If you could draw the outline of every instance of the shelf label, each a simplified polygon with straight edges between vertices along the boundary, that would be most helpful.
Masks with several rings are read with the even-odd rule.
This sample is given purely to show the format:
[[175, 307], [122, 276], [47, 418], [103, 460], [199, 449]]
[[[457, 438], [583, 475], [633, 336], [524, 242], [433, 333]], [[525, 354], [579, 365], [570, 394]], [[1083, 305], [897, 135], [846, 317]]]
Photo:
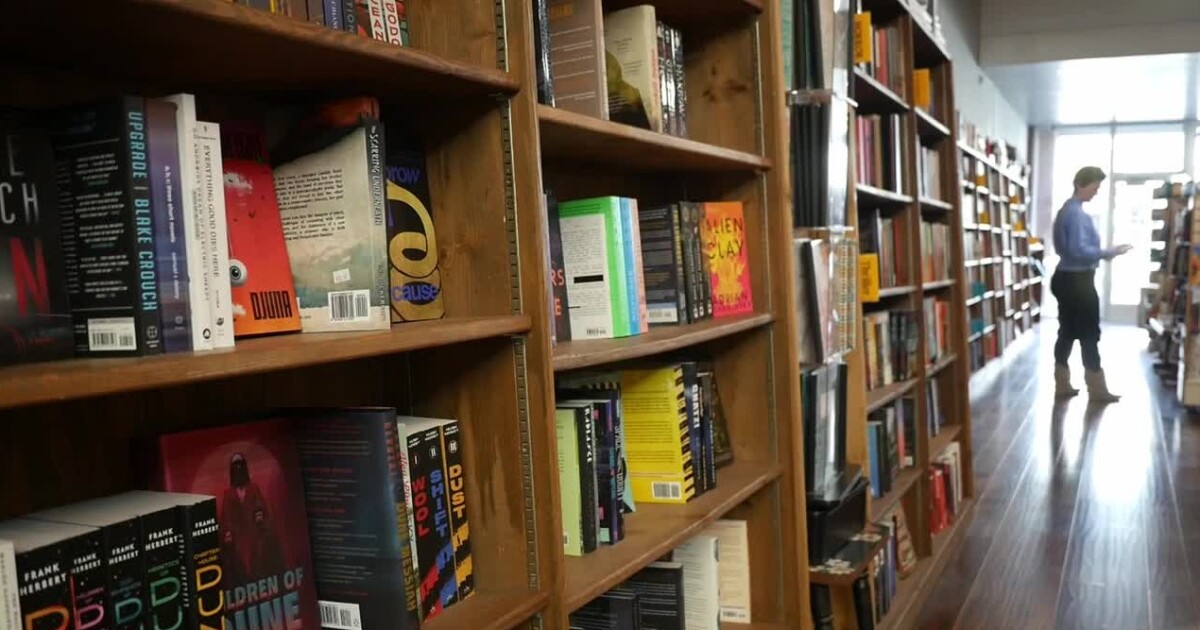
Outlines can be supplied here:
[[879, 301], [880, 283], [879, 265], [878, 254], [872, 253], [859, 253], [859, 268], [860, 298], [863, 303], [874, 303]]
[[930, 108], [932, 99], [932, 84], [931, 73], [929, 69], [914, 69], [914, 106], [928, 110]]
[[874, 32], [870, 12], [863, 12], [855, 15], [854, 20], [854, 64], [868, 64], [874, 62]]

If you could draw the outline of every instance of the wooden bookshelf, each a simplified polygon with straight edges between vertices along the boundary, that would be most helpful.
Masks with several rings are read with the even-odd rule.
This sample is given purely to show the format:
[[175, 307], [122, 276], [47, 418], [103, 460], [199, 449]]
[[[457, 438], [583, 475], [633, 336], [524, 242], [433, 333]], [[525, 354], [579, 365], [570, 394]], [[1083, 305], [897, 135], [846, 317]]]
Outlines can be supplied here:
[[[981, 233], [987, 217], [964, 214], [959, 200], [964, 190], [978, 187], [959, 174], [958, 123], [954, 118], [953, 64], [942, 42], [928, 32], [923, 22], [909, 14], [908, 4], [892, 0], [864, 0], [862, 10], [870, 11], [873, 25], [898, 27], [906, 75], [901, 83], [912, 91], [914, 68], [929, 68], [934, 87], [930, 107], [911, 107], [912, 94], [896, 94], [858, 68], [854, 73], [856, 115], [899, 114], [907, 117], [902, 145], [897, 156], [904, 165], [900, 193], [880, 191], [861, 184], [852, 185], [858, 215], [879, 210], [897, 226], [895, 250], [904, 254], [897, 262], [910, 278], [921, 278], [921, 222], [926, 221], [950, 225], [950, 271], [955, 277], [908, 286], [888, 300], [860, 305], [870, 313], [893, 309], [917, 313], [918, 361], [911, 379], [867, 392], [864, 378], [851, 378], [847, 433], [847, 461], [871, 470], [867, 433], [867, 417], [906, 396], [914, 400], [916, 443], [913, 447], [914, 466], [902, 467], [884, 496], [869, 499], [868, 520], [876, 523], [894, 510], [903, 512], [917, 556], [915, 572], [898, 580], [898, 591], [888, 612], [875, 627], [908, 628], [946, 558], [953, 533], [933, 535], [930, 529], [931, 482], [929, 472], [932, 460], [953, 442], [959, 443], [963, 491], [968, 498], [975, 492], [972, 483], [971, 417], [967, 392], [969, 377], [966, 354], [968, 348], [967, 311], [985, 302], [981, 295], [968, 308], [967, 274], [988, 265], [976, 255], [968, 266], [961, 235]], [[929, 356], [925, 338], [929, 313], [923, 308], [926, 298], [949, 304], [947, 345], [936, 362]], [[922, 148], [937, 153], [939, 189], [920, 196], [921, 175], [918, 170]], [[848, 585], [833, 588], [836, 627], [854, 627], [854, 608]], [[935, 436], [929, 430], [931, 388], [934, 384], [944, 425]], [[855, 355], [861, 354], [866, 335], [860, 330]], [[970, 517], [966, 508], [957, 516], [956, 527]], [[850, 364], [860, 370], [866, 362], [857, 355]], [[851, 124], [852, 137], [858, 125]]]
[[[385, 112], [399, 112], [425, 146], [446, 318], [373, 333], [285, 336], [240, 340], [234, 350], [127, 360], [83, 360], [0, 368], [0, 440], [5, 446], [0, 518], [144, 486], [134, 462], [140, 441], [162, 433], [227, 424], [283, 407], [389, 406], [417, 415], [458, 418], [461, 430], [477, 594], [424, 625], [429, 630], [567, 629], [569, 613], [722, 517], [744, 520], [749, 530], [753, 619], [736, 630], [810, 629], [794, 276], [792, 267], [788, 129], [779, 3], [759, 0], [653, 0], [661, 19], [683, 31], [688, 92], [688, 139], [658, 134], [537, 104], [533, 22], [528, 0], [407, 0], [412, 46], [402, 48], [222, 0], [124, 0], [108, 3], [33, 2], [12, 7], [0, 27], [6, 53], [0, 106], [39, 109], [120, 93], [154, 95], [188, 90], [218, 110], [252, 104], [285, 107], [323, 97], [378, 96]], [[560, 200], [614, 194], [650, 200], [740, 201], [744, 203], [755, 315], [652, 330], [637, 338], [552, 345], [546, 213], [541, 198], [547, 188]], [[668, 356], [710, 360], [715, 367], [735, 458], [719, 472], [717, 487], [684, 506], [641, 505], [628, 519], [628, 538], [580, 559], [564, 557], [554, 415], [556, 375], [562, 371], [602, 370]], [[630, 0], [602, 0], [606, 11], [638, 4]], [[46, 475], [46, 462], [71, 462]], [[55, 24], [52, 36], [30, 24]]]

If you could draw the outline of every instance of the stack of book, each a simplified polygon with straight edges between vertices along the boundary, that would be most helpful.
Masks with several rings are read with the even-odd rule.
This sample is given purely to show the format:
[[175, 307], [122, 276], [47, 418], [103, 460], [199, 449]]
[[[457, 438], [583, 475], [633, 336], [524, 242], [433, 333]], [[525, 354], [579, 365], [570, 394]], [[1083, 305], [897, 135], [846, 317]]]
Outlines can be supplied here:
[[905, 223], [886, 216], [878, 209], [860, 211], [860, 254], [874, 254], [874, 260], [878, 269], [879, 284], [882, 289], [905, 285], [909, 283], [906, 271], [908, 265], [896, 263], [905, 261], [906, 252], [900, 247], [906, 242], [901, 233]]
[[921, 147], [919, 157], [920, 186], [919, 191], [920, 196], [936, 200], [942, 200], [943, 194], [940, 155], [937, 149], [926, 147]]
[[931, 533], [936, 534], [948, 528], [953, 522], [960, 509], [963, 499], [962, 476], [960, 448], [958, 442], [952, 442], [941, 455], [934, 458], [929, 471], [931, 492], [929, 509]]
[[858, 182], [884, 190], [903, 194], [904, 170], [904, 140], [907, 136], [907, 118], [900, 115], [861, 115], [856, 117], [857, 133], [856, 169]]
[[931, 296], [923, 299], [923, 310], [925, 326], [926, 355], [929, 362], [934, 363], [944, 358], [950, 354], [949, 345], [950, 337], [951, 311], [949, 301]]
[[[906, 55], [907, 45], [901, 29], [900, 21], [896, 20], [886, 26], [874, 26], [870, 35], [873, 48], [873, 54], [871, 60], [858, 66], [862, 70], [898, 95], [907, 95], [907, 66]], [[862, 24], [859, 20], [855, 24]]]
[[953, 260], [951, 245], [951, 231], [949, 226], [945, 224], [927, 221], [922, 221], [921, 228], [922, 280], [928, 282], [950, 279]]
[[868, 415], [867, 431], [871, 489], [874, 496], [879, 497], [891, 490], [892, 484], [902, 469], [913, 466], [915, 462], [917, 420], [915, 402], [912, 398], [904, 397]]
[[919, 349], [919, 329], [915, 312], [904, 310], [884, 310], [864, 315], [864, 337], [866, 376], [868, 389], [874, 389], [914, 378], [918, 364], [917, 353]]
[[237, 0], [237, 4], [243, 4], [308, 22], [397, 45], [408, 46], [410, 33], [406, 0]]
[[871, 628], [882, 623], [886, 614], [890, 612], [898, 590], [899, 580], [911, 575], [916, 566], [916, 557], [903, 509], [898, 507], [892, 510], [875, 526], [884, 538], [884, 543], [871, 562], [868, 574], [854, 583], [853, 593], [858, 628]]

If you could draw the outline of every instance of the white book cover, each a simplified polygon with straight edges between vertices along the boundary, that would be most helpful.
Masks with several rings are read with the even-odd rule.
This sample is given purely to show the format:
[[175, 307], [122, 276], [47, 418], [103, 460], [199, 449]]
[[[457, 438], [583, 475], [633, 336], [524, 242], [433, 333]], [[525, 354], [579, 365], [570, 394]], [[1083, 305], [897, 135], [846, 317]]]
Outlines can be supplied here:
[[0, 628], [15, 629], [22, 628], [19, 601], [19, 594], [17, 578], [15, 548], [13, 542], [6, 540], [0, 540]]
[[616, 281], [611, 272], [616, 262], [609, 260], [610, 253], [606, 236], [608, 218], [603, 214], [596, 213], [584, 215], [560, 217], [560, 231], [568, 296], [570, 325], [573, 339], [604, 339], [615, 337], [614, 306], [611, 298], [612, 284]]
[[684, 576], [685, 626], [687, 630], [721, 630], [720, 602], [719, 538], [709, 535], [698, 535], [676, 548], [673, 553], [673, 559], [683, 564]]
[[749, 552], [747, 525], [745, 521], [731, 520], [718, 520], [708, 527], [702, 535], [717, 537], [719, 546], [720, 558], [719, 566], [720, 582], [719, 589], [720, 617], [723, 622], [748, 624], [751, 620], [751, 610]]
[[216, 123], [197, 121], [195, 127], [195, 158], [198, 176], [198, 199], [200, 203], [200, 213], [207, 224], [205, 249], [210, 253], [206, 274], [209, 281], [209, 301], [212, 311], [213, 344], [216, 349], [234, 347], [234, 328], [231, 290], [229, 253], [223, 165], [220, 136], [220, 126]]
[[199, 187], [200, 175], [195, 150], [196, 109], [194, 96], [190, 94], [177, 94], [161, 99], [176, 105], [177, 142], [179, 151], [180, 177], [182, 188], [182, 212], [187, 255], [187, 271], [189, 279], [189, 299], [193, 349], [197, 351], [214, 348], [213, 316], [210, 298], [212, 279], [204, 270], [210, 268], [212, 254], [208, 249], [208, 221], [203, 213]]
[[655, 6], [641, 5], [606, 14], [604, 18], [604, 39], [609, 111], [609, 119], [659, 132], [663, 132], [662, 107], [662, 91], [660, 87], [657, 24]]

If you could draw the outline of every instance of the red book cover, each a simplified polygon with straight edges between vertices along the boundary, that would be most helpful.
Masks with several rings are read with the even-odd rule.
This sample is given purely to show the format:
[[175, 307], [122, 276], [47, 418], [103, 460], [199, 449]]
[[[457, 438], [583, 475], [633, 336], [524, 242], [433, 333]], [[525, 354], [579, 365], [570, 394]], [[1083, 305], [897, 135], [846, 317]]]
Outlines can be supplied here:
[[743, 204], [739, 202], [709, 202], [703, 204], [702, 241], [711, 272], [710, 282], [713, 299], [713, 318], [719, 318], [751, 313], [754, 309], [751, 287]]
[[270, 420], [173, 434], [158, 437], [153, 484], [162, 490], [217, 496], [217, 516], [220, 535], [223, 585], [227, 595], [225, 619], [225, 630], [253, 630], [261, 628], [286, 628], [290, 630], [319, 630], [320, 627], [299, 458], [288, 421]]

